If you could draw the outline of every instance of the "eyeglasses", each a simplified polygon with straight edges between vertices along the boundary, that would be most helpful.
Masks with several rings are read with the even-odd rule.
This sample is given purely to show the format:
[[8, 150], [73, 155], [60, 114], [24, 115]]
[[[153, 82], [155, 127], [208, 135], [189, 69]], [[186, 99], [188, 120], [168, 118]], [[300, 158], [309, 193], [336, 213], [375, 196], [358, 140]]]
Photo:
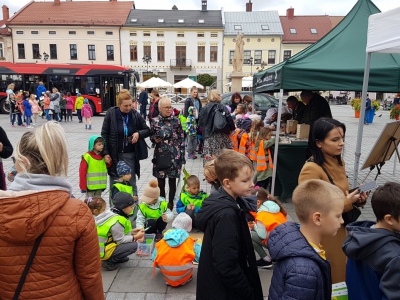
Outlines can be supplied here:
[[160, 107], [164, 109], [171, 110], [172, 108], [172, 106], [167, 106], [169, 107]]

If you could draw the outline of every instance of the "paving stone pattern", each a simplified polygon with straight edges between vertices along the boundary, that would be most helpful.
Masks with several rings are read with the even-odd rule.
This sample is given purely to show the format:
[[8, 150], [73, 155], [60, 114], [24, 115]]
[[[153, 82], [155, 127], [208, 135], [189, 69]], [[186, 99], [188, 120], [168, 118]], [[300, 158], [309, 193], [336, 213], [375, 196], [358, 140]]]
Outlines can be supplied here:
[[[159, 270], [153, 270], [150, 257], [140, 257], [133, 253], [129, 262], [122, 265], [119, 269], [112, 271], [103, 271], [103, 285], [107, 300], [115, 299], [128, 300], [167, 300], [172, 299], [176, 300], [183, 299], [188, 300], [195, 299], [197, 269], [195, 269], [193, 280], [184, 286], [176, 288], [167, 287]], [[75, 115], [72, 122], [60, 123], [65, 130], [68, 144], [69, 164], [68, 180], [73, 186], [73, 193], [76, 198], [84, 199], [84, 195], [80, 193], [78, 168], [82, 156], [87, 150], [89, 136], [93, 134], [100, 134], [104, 115], [92, 118], [92, 130], [84, 130], [84, 124], [78, 122]], [[347, 128], [346, 137], [346, 145], [344, 155], [349, 181], [352, 177], [358, 124], [358, 119], [354, 119], [354, 111], [348, 105], [340, 106], [331, 106], [332, 113], [335, 118], [345, 123]], [[364, 127], [361, 161], [362, 164], [366, 158], [384, 126], [389, 121], [389, 112], [380, 110], [376, 114], [374, 123]], [[136, 182], [140, 193], [152, 178], [152, 157], [153, 149], [150, 149], [149, 158], [141, 162], [141, 178]], [[15, 147], [23, 133], [30, 129], [18, 127], [12, 129], [7, 115], [0, 115], [0, 124], [5, 130], [10, 140]], [[186, 168], [189, 173], [197, 175], [201, 180], [201, 188], [208, 193], [211, 187], [203, 179], [202, 161], [200, 157], [195, 160], [187, 160]], [[399, 181], [397, 177], [393, 172], [393, 158], [382, 168], [382, 175], [378, 177], [379, 184], [389, 181]], [[260, 273], [265, 299], [268, 295], [268, 291], [273, 270], [260, 270]], [[375, 219], [369, 202], [362, 211], [361, 219]], [[288, 201], [285, 205], [288, 211], [290, 219], [297, 221], [292, 203]], [[11, 159], [6, 159], [3, 164], [6, 172], [10, 171], [12, 164]], [[361, 171], [359, 178], [363, 178], [368, 171]], [[103, 199], [108, 199], [108, 189], [103, 194]], [[372, 180], [376, 173], [374, 169], [368, 180]], [[46, 121], [39, 119], [38, 127]]]

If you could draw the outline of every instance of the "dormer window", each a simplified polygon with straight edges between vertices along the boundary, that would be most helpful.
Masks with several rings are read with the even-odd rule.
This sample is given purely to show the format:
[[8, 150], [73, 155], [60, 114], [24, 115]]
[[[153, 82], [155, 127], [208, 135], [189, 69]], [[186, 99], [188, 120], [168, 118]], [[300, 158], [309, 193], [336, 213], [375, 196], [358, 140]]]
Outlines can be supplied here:
[[184, 23], [184, 19], [178, 19], [178, 23]]
[[261, 25], [262, 30], [269, 30], [269, 25]]
[[163, 23], [164, 21], [164, 19], [158, 19], [159, 24], [160, 23]]
[[317, 29], [313, 28], [310, 29], [310, 30], [312, 34], [317, 34]]
[[132, 24], [133, 23], [137, 23], [137, 19], [131, 19]]
[[199, 23], [204, 23], [204, 19], [199, 19]]
[[234, 30], [242, 30], [242, 29], [241, 25], [234, 25]]
[[297, 32], [295, 28], [290, 28], [290, 33], [293, 34], [297, 34]]

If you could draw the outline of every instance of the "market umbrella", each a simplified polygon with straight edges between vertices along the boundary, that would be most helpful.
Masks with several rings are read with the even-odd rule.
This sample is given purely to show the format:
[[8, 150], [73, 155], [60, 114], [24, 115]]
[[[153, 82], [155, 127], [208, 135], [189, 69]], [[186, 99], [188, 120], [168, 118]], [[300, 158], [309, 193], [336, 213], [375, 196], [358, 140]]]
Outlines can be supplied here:
[[170, 87], [172, 86], [169, 82], [165, 81], [160, 78], [156, 77], [153, 77], [144, 82], [136, 84], [140, 87], [145, 88], [165, 88]]
[[190, 89], [191, 87], [196, 86], [198, 88], [203, 89], [204, 87], [200, 84], [196, 82], [189, 78], [187, 78], [183, 80], [178, 82], [173, 85], [174, 88], [181, 88]]

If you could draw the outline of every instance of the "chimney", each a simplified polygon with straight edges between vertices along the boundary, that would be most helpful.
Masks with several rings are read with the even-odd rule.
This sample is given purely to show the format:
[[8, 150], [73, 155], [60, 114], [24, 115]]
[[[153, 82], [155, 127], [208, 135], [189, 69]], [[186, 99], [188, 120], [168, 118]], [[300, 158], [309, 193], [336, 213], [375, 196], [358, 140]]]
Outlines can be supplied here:
[[55, 5], [59, 6], [60, 4], [60, 0], [54, 0], [54, 5]]
[[207, 0], [202, 0], [202, 10], [200, 10], [204, 12], [207, 11]]
[[252, 12], [252, 4], [251, 0], [248, 1], [250, 2], [246, 3], [246, 12]]
[[5, 5], [2, 6], [3, 17], [3, 21], [7, 21], [9, 18], [9, 8]]
[[286, 15], [288, 19], [293, 20], [294, 18], [294, 8], [289, 7], [291, 8], [287, 9], [287, 13]]

